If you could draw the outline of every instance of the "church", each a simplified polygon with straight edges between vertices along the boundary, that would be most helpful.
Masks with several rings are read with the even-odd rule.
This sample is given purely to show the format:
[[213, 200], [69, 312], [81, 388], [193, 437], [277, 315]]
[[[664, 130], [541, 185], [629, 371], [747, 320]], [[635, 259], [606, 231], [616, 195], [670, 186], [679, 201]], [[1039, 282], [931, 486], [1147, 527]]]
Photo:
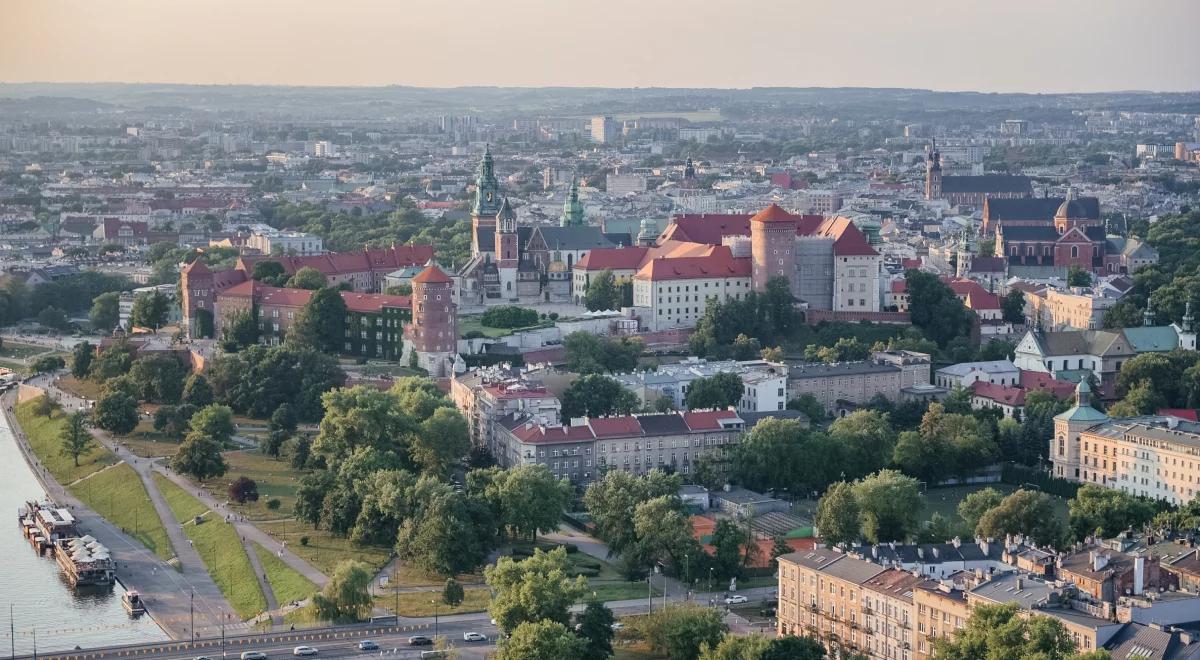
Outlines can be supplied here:
[[457, 274], [459, 304], [467, 309], [503, 304], [535, 304], [539, 302], [571, 302], [571, 268], [593, 250], [628, 245], [629, 237], [604, 234], [601, 228], [588, 224], [576, 180], [571, 182], [558, 226], [542, 225], [522, 226], [512, 203], [501, 192], [490, 147], [485, 152], [478, 166], [472, 210], [471, 258]]

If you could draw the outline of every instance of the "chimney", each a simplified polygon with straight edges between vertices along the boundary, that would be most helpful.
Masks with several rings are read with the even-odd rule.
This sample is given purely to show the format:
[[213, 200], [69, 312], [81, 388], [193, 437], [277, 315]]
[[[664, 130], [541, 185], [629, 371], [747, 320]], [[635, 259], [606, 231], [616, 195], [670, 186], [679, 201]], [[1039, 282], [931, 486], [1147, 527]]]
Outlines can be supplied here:
[[952, 540], [952, 543], [955, 548], [960, 548], [961, 546], [961, 540], [959, 536], [955, 536]]
[[1144, 556], [1139, 555], [1134, 558], [1133, 591], [1135, 595], [1143, 595], [1145, 584], [1146, 560]]
[[1106, 554], [1101, 553], [1097, 551], [1093, 551], [1093, 571], [1099, 571], [1105, 568], [1108, 564], [1110, 557]]
[[983, 555], [986, 556], [990, 556], [990, 539], [986, 540], [977, 538], [977, 542]]

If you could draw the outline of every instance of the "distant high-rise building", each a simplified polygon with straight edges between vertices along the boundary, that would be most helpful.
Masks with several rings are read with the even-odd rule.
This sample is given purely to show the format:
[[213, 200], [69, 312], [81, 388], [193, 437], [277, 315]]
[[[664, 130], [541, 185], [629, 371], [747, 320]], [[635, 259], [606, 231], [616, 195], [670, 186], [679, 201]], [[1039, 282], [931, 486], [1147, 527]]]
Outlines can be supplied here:
[[615, 142], [622, 131], [622, 125], [609, 116], [597, 116], [592, 118], [591, 123], [591, 137], [593, 142], [604, 144]]
[[1001, 134], [1008, 135], [1025, 135], [1029, 133], [1029, 126], [1026, 120], [1009, 119], [1002, 122], [1000, 126]]

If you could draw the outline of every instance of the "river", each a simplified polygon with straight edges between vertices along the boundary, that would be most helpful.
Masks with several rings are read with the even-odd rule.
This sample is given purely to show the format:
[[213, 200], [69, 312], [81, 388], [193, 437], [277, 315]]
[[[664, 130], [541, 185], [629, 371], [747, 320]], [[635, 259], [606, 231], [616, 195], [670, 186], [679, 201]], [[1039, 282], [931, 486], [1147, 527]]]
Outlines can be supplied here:
[[[6, 418], [0, 414], [0, 466], [4, 466], [0, 480], [0, 520], [8, 519], [9, 523], [0, 525], [0, 607], [0, 655], [10, 654], [14, 640], [9, 630], [15, 628], [15, 651], [19, 654], [33, 652], [35, 643], [38, 652], [69, 650], [78, 645], [86, 648], [104, 645], [161, 641], [169, 638], [147, 615], [133, 621], [124, 610], [120, 600], [124, 590], [119, 584], [111, 588], [77, 592], [63, 579], [56, 563], [50, 556], [39, 557], [22, 537], [17, 524], [17, 510], [29, 499], [39, 499], [44, 496], [44, 491], [22, 456]], [[12, 605], [12, 625], [9, 619], [9, 605]]]

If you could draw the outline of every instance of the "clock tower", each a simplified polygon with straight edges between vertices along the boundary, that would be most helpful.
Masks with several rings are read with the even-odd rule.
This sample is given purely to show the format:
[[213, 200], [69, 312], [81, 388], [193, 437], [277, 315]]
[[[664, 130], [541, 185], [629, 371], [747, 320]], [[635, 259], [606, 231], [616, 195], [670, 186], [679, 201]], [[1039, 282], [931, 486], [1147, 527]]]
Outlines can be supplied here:
[[496, 224], [496, 217], [500, 210], [501, 204], [498, 180], [495, 175], [493, 159], [489, 145], [485, 150], [477, 171], [475, 196], [472, 211], [472, 255], [477, 256], [482, 250], [486, 251], [491, 248], [485, 235], [482, 245], [479, 233], [480, 228], [494, 228]]

